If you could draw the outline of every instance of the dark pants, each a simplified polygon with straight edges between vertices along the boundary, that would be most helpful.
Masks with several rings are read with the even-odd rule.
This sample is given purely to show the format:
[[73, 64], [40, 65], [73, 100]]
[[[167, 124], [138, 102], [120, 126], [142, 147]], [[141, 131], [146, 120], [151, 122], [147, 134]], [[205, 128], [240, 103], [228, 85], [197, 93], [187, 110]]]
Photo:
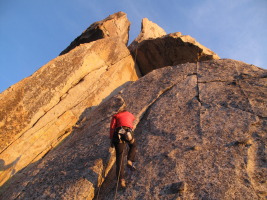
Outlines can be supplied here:
[[136, 151], [136, 144], [135, 140], [131, 145], [129, 142], [126, 141], [122, 143], [114, 142], [114, 144], [116, 152], [116, 173], [118, 178], [119, 176], [119, 180], [124, 179], [124, 156], [126, 152], [126, 144], [128, 144], [129, 148], [128, 154], [127, 156], [127, 160], [129, 160], [133, 162], [135, 161]]

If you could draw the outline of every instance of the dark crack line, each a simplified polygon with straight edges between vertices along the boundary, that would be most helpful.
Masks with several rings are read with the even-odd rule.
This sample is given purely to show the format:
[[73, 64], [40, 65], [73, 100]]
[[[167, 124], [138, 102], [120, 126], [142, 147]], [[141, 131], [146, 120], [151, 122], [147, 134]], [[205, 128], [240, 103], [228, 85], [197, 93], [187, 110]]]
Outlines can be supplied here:
[[[141, 114], [138, 116], [140, 116], [138, 121], [136, 125], [136, 127], [137, 127], [140, 121], [141, 121], [148, 111], [156, 102], [160, 97], [173, 88], [176, 84], [175, 82], [174, 84], [168, 87], [161, 91], [158, 95], [151, 103], [147, 105], [145, 109], [142, 111], [141, 109]], [[109, 117], [111, 116], [107, 117], [102, 120], [96, 124], [94, 124], [94, 126], [100, 123], [108, 118], [111, 118]], [[120, 97], [124, 100], [122, 96]]]
[[[139, 123], [147, 113], [150, 108], [154, 105], [159, 98], [174, 87], [177, 83], [174, 83], [174, 84], [168, 87], [161, 91], [158, 95], [151, 103], [146, 106], [144, 110], [141, 110], [141, 114], [138, 116], [140, 116], [135, 128], [134, 129], [138, 126]], [[107, 119], [107, 117], [105, 118], [96, 124], [93, 124], [96, 125], [99, 123], [100, 123], [106, 119]], [[104, 179], [100, 186], [98, 187], [101, 187], [104, 182], [106, 178], [104, 178]], [[123, 100], [125, 102], [122, 96], [121, 97]], [[106, 162], [110, 162], [109, 160]]]
[[[265, 76], [261, 77], [255, 77], [239, 79], [233, 79], [233, 81], [229, 81], [231, 80], [225, 81], [221, 80], [203, 81], [199, 81], [198, 77], [199, 62], [197, 62], [197, 74], [196, 72], [197, 78], [197, 91], [198, 95], [196, 97], [199, 102], [200, 102], [201, 106], [205, 105], [204, 104], [201, 100], [200, 98], [200, 94], [199, 83], [203, 84], [207, 83], [218, 82], [226, 82], [224, 83], [231, 82], [236, 82], [238, 86], [239, 87], [241, 92], [245, 97], [248, 101], [251, 108], [253, 112], [248, 111], [243, 109], [229, 106], [221, 105], [220, 106], [222, 107], [234, 109], [237, 109], [241, 111], [249, 113], [256, 116], [260, 118], [260, 119], [267, 120], [267, 117], [262, 116], [255, 113], [251, 104], [250, 105], [250, 100], [246, 93], [243, 89], [241, 85], [239, 84], [241, 80], [242, 81], [249, 80], [257, 78], [265, 78]], [[236, 66], [235, 65], [235, 70], [238, 75], [239, 77], [240, 75], [240, 74], [237, 70]], [[196, 74], [194, 73], [189, 75], [191, 75], [191, 76]]]
[[203, 104], [201, 100], [200, 99], [200, 93], [199, 82], [200, 84], [199, 79], [198, 71], [199, 69], [199, 62], [197, 62], [196, 65], [196, 74], [195, 75], [197, 79], [196, 88], [197, 92], [197, 96], [196, 97], [199, 102], [201, 105], [202, 107]]
[[161, 91], [161, 93], [159, 93], [157, 97], [149, 104], [148, 104], [144, 110], [141, 110], [141, 114], [138, 116], [140, 116], [137, 125], [136, 123], [136, 127], [139, 123], [147, 113], [150, 108], [155, 104], [157, 100], [167, 92], [173, 88], [177, 83], [174, 83], [174, 84], [168, 87]]
[[201, 114], [201, 110], [203, 106], [204, 103], [201, 101], [200, 96], [199, 79], [199, 62], [197, 62], [196, 65], [196, 75], [197, 81], [196, 86], [197, 94], [196, 98], [199, 102], [200, 103], [200, 107], [198, 111], [199, 113], [198, 112], [199, 121], [199, 125], [198, 129], [199, 128], [198, 132], [200, 136], [201, 140], [202, 140], [203, 131], [202, 130]]
[[217, 80], [213, 80], [211, 81], [198, 81], [198, 83], [206, 84], [207, 83], [212, 83], [221, 82], [223, 83], [232, 82], [236, 80], [231, 81]]

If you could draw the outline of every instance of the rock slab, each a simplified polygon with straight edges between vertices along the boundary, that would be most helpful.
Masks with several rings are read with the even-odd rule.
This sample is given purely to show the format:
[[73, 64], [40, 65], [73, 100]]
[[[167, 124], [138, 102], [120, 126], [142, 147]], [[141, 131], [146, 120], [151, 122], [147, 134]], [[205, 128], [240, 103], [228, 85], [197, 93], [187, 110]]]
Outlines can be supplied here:
[[86, 119], [80, 122], [61, 146], [51, 152], [47, 156], [34, 166], [25, 170], [25, 177], [10, 183], [13, 187], [8, 187], [0, 197], [6, 199], [23, 199], [40, 197], [44, 198], [67, 199], [88, 199], [97, 198], [99, 187], [103, 182], [98, 199], [114, 199], [116, 182], [109, 177], [115, 177], [111, 167], [114, 160], [114, 152], [108, 151], [109, 145], [108, 133], [111, 116], [118, 111], [120, 107], [126, 104], [128, 109], [136, 116], [135, 127], [135, 136], [138, 142], [138, 148], [137, 171], [135, 175], [128, 173], [126, 190], [117, 192], [117, 199], [264, 199], [266, 195], [266, 147], [267, 103], [267, 71], [242, 62], [224, 59], [170, 66], [153, 71], [125, 88], [121, 92], [104, 102], [91, 112], [85, 114]]

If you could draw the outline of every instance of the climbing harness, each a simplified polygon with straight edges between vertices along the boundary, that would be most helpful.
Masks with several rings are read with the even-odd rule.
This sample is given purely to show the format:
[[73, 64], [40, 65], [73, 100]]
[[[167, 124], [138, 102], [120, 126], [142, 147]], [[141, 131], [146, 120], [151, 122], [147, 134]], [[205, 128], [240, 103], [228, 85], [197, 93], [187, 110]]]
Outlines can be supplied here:
[[116, 133], [116, 137], [117, 137], [116, 139], [120, 142], [118, 143], [122, 143], [129, 142], [131, 144], [135, 143], [134, 142], [134, 139], [132, 135], [132, 131], [133, 132], [131, 128], [127, 127], [122, 127], [124, 126], [117, 128]]

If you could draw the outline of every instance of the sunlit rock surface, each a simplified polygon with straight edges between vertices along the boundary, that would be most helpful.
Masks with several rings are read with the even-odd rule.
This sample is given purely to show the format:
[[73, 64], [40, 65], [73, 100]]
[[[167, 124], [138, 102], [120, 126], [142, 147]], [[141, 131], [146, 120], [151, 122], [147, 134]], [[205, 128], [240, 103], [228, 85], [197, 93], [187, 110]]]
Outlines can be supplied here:
[[[31, 76], [24, 79], [0, 94], [0, 182], [2, 186], [0, 190], [0, 199], [114, 199], [115, 195], [117, 199], [266, 199], [266, 176], [267, 84], [267, 70], [235, 60], [221, 59], [213, 52], [198, 43], [191, 36], [184, 36], [180, 33], [166, 34], [162, 28], [147, 19], [143, 20], [141, 34], [127, 47], [129, 23], [125, 13], [119, 12], [91, 26], [73, 42], [66, 52], [43, 66]], [[114, 163], [114, 149], [109, 148], [109, 124], [112, 116], [124, 105], [135, 115], [135, 135], [138, 145], [136, 172], [126, 171], [127, 188], [123, 191], [119, 188], [116, 194], [116, 182]], [[145, 76], [139, 79], [139, 69]], [[79, 40], [87, 37], [85, 42]]]

